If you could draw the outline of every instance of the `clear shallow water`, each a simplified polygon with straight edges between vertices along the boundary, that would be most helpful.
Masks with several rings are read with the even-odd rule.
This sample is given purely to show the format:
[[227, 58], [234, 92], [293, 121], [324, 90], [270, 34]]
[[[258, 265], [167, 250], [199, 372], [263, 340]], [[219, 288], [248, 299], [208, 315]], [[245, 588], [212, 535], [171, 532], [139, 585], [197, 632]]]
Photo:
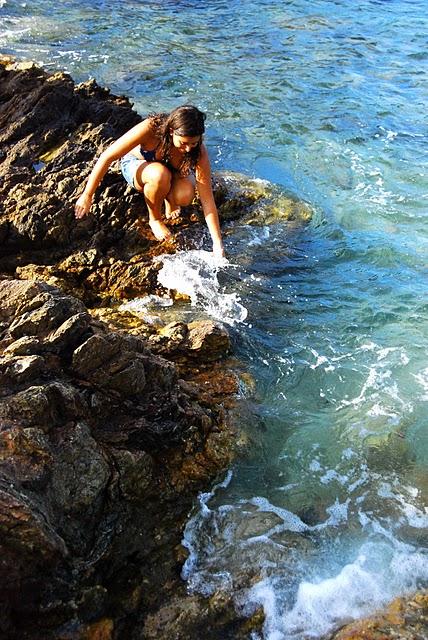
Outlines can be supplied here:
[[191, 555], [182, 572], [191, 589], [208, 593], [218, 588], [233, 590], [238, 605], [248, 611], [262, 603], [266, 611], [265, 640], [320, 638], [345, 621], [364, 614], [390, 598], [428, 583], [427, 526], [428, 450], [426, 408], [428, 398], [427, 201], [427, 23], [425, 1], [362, 1], [357, 6], [344, 0], [207, 2], [101, 2], [27, 3], [8, 1], [0, 3], [0, 49], [36, 60], [51, 68], [67, 69], [77, 81], [93, 76], [116, 91], [128, 94], [142, 114], [191, 100], [209, 113], [208, 145], [214, 166], [225, 171], [240, 171], [278, 184], [313, 207], [315, 215], [308, 227], [296, 230], [282, 223], [249, 227], [239, 223], [227, 228], [226, 243], [231, 265], [211, 272], [202, 256], [178, 256], [184, 287], [193, 287], [195, 308], [230, 321], [236, 350], [257, 382], [250, 415], [242, 419], [254, 444], [248, 457], [236, 465], [224, 484], [201, 498], [184, 534]]

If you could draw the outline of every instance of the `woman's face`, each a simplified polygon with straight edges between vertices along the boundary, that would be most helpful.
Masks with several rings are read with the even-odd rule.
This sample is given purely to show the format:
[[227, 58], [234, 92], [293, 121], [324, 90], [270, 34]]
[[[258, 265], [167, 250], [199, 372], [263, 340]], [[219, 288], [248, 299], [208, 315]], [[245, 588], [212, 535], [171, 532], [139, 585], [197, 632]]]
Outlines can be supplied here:
[[175, 147], [184, 153], [189, 153], [193, 148], [197, 147], [201, 140], [201, 136], [183, 136], [178, 134], [171, 129], [172, 136], [172, 140], [174, 147]]

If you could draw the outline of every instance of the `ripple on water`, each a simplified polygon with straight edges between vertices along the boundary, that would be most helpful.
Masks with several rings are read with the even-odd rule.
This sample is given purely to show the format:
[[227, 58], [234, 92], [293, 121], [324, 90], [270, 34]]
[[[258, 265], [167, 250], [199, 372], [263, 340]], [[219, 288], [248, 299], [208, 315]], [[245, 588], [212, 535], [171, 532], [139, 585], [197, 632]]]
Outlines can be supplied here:
[[[426, 51], [426, 9], [424, 1], [353, 3], [329, 0], [258, 1], [237, 4], [216, 0], [201, 8], [197, 2], [135, 2], [112, 0], [106, 13], [103, 3], [38, 1], [34, 4], [0, 0], [3, 50], [70, 71], [78, 82], [92, 76], [116, 92], [126, 92], [142, 114], [192, 101], [208, 112], [207, 142], [214, 168], [269, 180], [289, 190], [294, 195], [252, 212], [251, 224], [231, 223], [224, 228], [230, 265], [215, 266], [204, 252], [165, 258], [164, 286], [184, 290], [193, 302], [192, 309], [234, 324], [238, 354], [258, 383], [251, 407], [255, 414], [244, 422], [257, 443], [250, 457], [239, 462], [225, 484], [204, 497], [187, 525], [184, 543], [191, 551], [183, 573], [192, 588], [207, 594], [218, 588], [235, 591], [237, 605], [248, 611], [261, 603], [266, 613], [264, 640], [318, 638], [351, 618], [358, 617], [395, 596], [426, 582], [426, 509], [428, 447], [426, 432], [428, 306], [424, 300], [428, 241], [426, 221]], [[311, 213], [301, 226], [291, 224], [285, 213]], [[143, 302], [150, 315], [166, 313]]]

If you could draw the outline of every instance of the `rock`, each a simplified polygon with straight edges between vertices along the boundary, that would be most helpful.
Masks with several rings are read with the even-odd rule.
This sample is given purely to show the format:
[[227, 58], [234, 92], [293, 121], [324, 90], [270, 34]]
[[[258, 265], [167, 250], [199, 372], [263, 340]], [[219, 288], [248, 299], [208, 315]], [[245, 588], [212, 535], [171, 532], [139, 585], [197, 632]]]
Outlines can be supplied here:
[[58, 346], [65, 350], [71, 348], [78, 343], [82, 337], [88, 330], [91, 317], [88, 313], [85, 312], [74, 315], [68, 318], [55, 330], [45, 339], [49, 349], [54, 349]]
[[[3, 153], [0, 168], [0, 271], [9, 274], [0, 284], [0, 536], [1, 632], [12, 639], [40, 640], [126, 637], [138, 613], [158, 608], [180, 572], [173, 550], [180, 544], [182, 527], [196, 494], [233, 459], [234, 433], [226, 429], [224, 410], [209, 393], [200, 394], [200, 386], [180, 380], [190, 362], [203, 369], [230, 350], [230, 341], [224, 328], [210, 323], [177, 324], [156, 335], [155, 327], [133, 336], [93, 319], [83, 303], [93, 304], [164, 291], [156, 281], [161, 262], [152, 259], [162, 253], [202, 246], [201, 208], [196, 204], [175, 224], [176, 242], [157, 243], [149, 228], [141, 195], [129, 189], [115, 163], [94, 198], [93, 215], [77, 222], [73, 206], [97, 154], [141, 119], [126, 98], [115, 96], [92, 81], [76, 85], [66, 73], [50, 74], [32, 63], [23, 65], [4, 58], [0, 60], [0, 145]], [[259, 196], [232, 194], [215, 182], [215, 197], [230, 219], [257, 204]], [[146, 341], [151, 336], [155, 355]]]
[[83, 399], [73, 385], [55, 381], [45, 385], [31, 386], [7, 397], [0, 411], [6, 418], [21, 420], [29, 426], [40, 426], [47, 432], [51, 429], [74, 418], [79, 418], [87, 414], [87, 408]]
[[19, 306], [25, 306], [31, 300], [41, 292], [49, 290], [49, 286], [42, 283], [37, 283], [33, 281], [5, 280], [0, 280], [0, 317], [4, 319], [9, 319], [15, 312]]
[[[175, 364], [149, 351], [146, 340], [111, 329], [91, 316], [81, 302], [44, 283], [9, 280], [0, 282], [2, 328], [0, 365], [1, 387], [0, 418], [0, 575], [2, 599], [2, 628], [6, 637], [51, 640], [58, 638], [108, 637], [127, 625], [126, 620], [162, 599], [163, 591], [178, 575], [172, 550], [179, 545], [183, 523], [191, 506], [192, 496], [232, 460], [233, 436], [224, 426], [224, 410], [207, 397], [200, 404], [198, 391], [191, 384], [180, 381]], [[163, 335], [178, 352], [193, 330], [192, 345], [208, 358], [217, 347], [210, 345], [210, 333], [218, 330], [177, 324], [167, 327]], [[221, 329], [219, 342], [228, 343]]]
[[218, 593], [207, 599], [197, 595], [176, 597], [155, 613], [149, 614], [141, 631], [135, 635], [135, 640], [166, 640], [172, 638], [176, 640], [185, 640], [204, 637], [208, 640], [246, 640], [251, 632], [259, 630], [263, 623], [264, 617], [262, 611], [258, 611], [249, 619], [237, 613], [231, 595]]
[[24, 382], [31, 380], [40, 376], [46, 369], [45, 359], [37, 355], [26, 355], [24, 356], [4, 357], [0, 359], [0, 382], [14, 382], [18, 384]]
[[53, 461], [48, 439], [41, 429], [31, 428], [24, 428], [12, 421], [10, 423], [4, 422], [0, 434], [0, 469], [10, 478], [24, 485], [29, 483], [34, 486], [45, 486], [48, 479], [49, 469]]
[[9, 330], [10, 335], [16, 338], [24, 336], [39, 336], [55, 330], [70, 316], [79, 313], [83, 314], [85, 310], [81, 302], [67, 296], [63, 296], [58, 293], [55, 296], [47, 292], [35, 297], [33, 301], [32, 308], [27, 311], [26, 308], [20, 309], [21, 315], [10, 325]]
[[41, 347], [41, 344], [38, 338], [27, 336], [22, 336], [22, 337], [12, 342], [6, 347], [4, 349], [4, 355], [29, 355], [32, 353], [37, 353]]
[[119, 485], [124, 495], [130, 500], [137, 499], [144, 499], [148, 492], [153, 481], [154, 465], [154, 460], [150, 455], [143, 451], [116, 450], [113, 454], [119, 475]]
[[171, 358], [180, 362], [196, 362], [205, 363], [217, 361], [228, 353], [231, 346], [229, 334], [223, 326], [212, 321], [205, 320], [203, 321], [193, 321], [187, 325], [182, 322], [173, 322], [162, 328], [158, 332], [149, 337], [149, 345], [156, 353], [167, 354]]
[[428, 638], [428, 591], [423, 591], [411, 596], [395, 599], [384, 611], [362, 620], [357, 621], [347, 625], [333, 635], [332, 640], [416, 640]]
[[96, 529], [100, 520], [105, 500], [104, 494], [111, 475], [111, 470], [101, 448], [90, 433], [89, 427], [83, 423], [67, 425], [56, 431], [52, 447], [54, 455], [49, 486], [49, 501], [55, 515], [55, 523], [60, 535], [68, 541], [69, 548], [79, 557], [91, 549]]
[[114, 623], [112, 619], [108, 618], [104, 618], [92, 624], [87, 626], [83, 631], [81, 636], [81, 640], [113, 640]]
[[100, 385], [119, 392], [126, 396], [134, 396], [142, 392], [146, 384], [146, 379], [143, 356], [128, 348], [128, 341], [124, 336], [114, 335], [106, 337], [94, 335], [76, 349], [72, 358], [72, 366], [75, 372], [80, 376], [96, 385]]
[[189, 331], [186, 340], [185, 347], [192, 356], [207, 361], [213, 361], [226, 354], [230, 349], [230, 340], [229, 335], [225, 329], [219, 325], [211, 321], [197, 321], [189, 323], [188, 327]]

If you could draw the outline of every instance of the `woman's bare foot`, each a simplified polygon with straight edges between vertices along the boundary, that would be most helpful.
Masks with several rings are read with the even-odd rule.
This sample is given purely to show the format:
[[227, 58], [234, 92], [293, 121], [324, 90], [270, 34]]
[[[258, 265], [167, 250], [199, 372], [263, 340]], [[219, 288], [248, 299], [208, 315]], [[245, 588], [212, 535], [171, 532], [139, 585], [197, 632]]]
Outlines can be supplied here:
[[173, 205], [167, 200], [165, 200], [165, 218], [171, 220], [175, 220], [181, 216], [181, 207], [177, 205]]
[[174, 236], [165, 224], [164, 224], [162, 220], [157, 219], [149, 220], [149, 224], [152, 231], [157, 240], [161, 241], [170, 239]]

